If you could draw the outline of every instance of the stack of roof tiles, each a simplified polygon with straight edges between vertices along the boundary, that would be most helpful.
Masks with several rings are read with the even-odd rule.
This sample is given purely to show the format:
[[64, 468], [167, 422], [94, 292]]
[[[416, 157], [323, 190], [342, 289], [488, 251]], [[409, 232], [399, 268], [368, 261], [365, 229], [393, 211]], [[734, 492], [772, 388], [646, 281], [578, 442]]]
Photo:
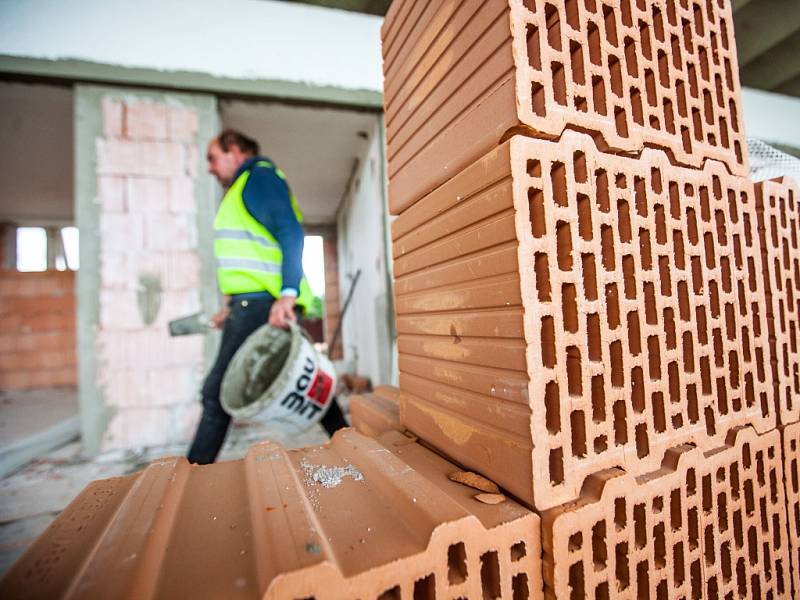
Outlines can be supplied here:
[[[383, 29], [387, 133], [401, 389], [382, 388], [353, 402], [354, 431], [341, 432], [329, 445], [287, 452], [272, 444], [256, 445], [242, 462], [191, 468], [181, 459], [159, 461], [137, 476], [92, 484], [3, 581], [2, 588], [44, 598], [66, 588], [73, 597], [450, 598], [787, 598], [800, 595], [800, 244], [800, 191], [792, 181], [749, 181], [730, 4], [727, 0], [394, 0]], [[457, 465], [479, 472], [514, 497], [496, 505], [481, 505], [472, 489], [446, 478]], [[181, 563], [204, 577], [181, 576]]]
[[439, 3], [395, 0], [383, 29], [390, 203], [392, 212], [402, 425], [454, 460], [491, 478], [542, 517], [545, 594], [550, 597], [790, 597], [798, 579], [797, 422], [800, 418], [800, 205], [797, 187], [787, 180], [755, 184], [749, 180], [730, 3], [722, 0], [497, 0]]

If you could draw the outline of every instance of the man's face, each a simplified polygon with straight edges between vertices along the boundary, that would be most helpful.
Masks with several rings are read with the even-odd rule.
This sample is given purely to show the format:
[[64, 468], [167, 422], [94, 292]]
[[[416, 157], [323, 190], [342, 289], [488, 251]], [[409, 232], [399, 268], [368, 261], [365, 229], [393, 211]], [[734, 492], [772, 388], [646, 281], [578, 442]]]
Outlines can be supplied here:
[[233, 181], [234, 176], [239, 168], [246, 160], [247, 156], [243, 154], [238, 146], [231, 144], [227, 152], [224, 152], [216, 140], [212, 140], [208, 146], [207, 152], [208, 172], [214, 176], [223, 187], [228, 187]]

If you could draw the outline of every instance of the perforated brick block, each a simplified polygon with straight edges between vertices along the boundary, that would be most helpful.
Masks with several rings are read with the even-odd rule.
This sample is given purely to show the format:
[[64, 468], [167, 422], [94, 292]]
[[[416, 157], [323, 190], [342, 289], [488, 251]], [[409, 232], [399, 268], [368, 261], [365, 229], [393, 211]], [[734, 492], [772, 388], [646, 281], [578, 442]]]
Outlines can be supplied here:
[[795, 599], [800, 593], [800, 422], [781, 427], [782, 445], [782, 452], [788, 519], [788, 535], [790, 544], [791, 574], [792, 585]]
[[662, 469], [638, 478], [615, 469], [592, 476], [578, 501], [542, 514], [545, 590], [546, 598], [650, 598], [656, 600], [678, 599], [791, 598], [789, 543], [779, 432], [775, 430], [759, 437], [748, 427], [731, 436], [731, 445], [708, 452], [685, 445], [669, 451]]
[[69, 590], [69, 598], [173, 598], [334, 599], [491, 598], [538, 599], [542, 598], [540, 517], [511, 500], [492, 506], [474, 500], [475, 490], [446, 478], [457, 467], [396, 431], [375, 440], [345, 429], [327, 445], [288, 451], [269, 441], [252, 447], [244, 459], [205, 466], [190, 466], [183, 457], [158, 460], [137, 475], [90, 484], [0, 582], [1, 598], [54, 598]]
[[457, 2], [394, 1], [382, 29], [385, 84], [385, 106], [389, 168], [390, 210], [396, 215], [501, 142], [509, 132], [520, 131], [540, 138], [554, 138], [567, 127], [592, 132], [605, 150], [636, 153], [646, 146], [664, 147], [681, 165], [700, 167], [707, 157], [724, 162], [733, 174], [748, 175], [740, 102], [740, 88], [730, 4], [727, 0], [571, 0], [468, 0]]
[[658, 467], [668, 447], [691, 441], [706, 448], [721, 444], [731, 427], [752, 423], [760, 433], [775, 428], [761, 261], [752, 184], [713, 161], [700, 170], [673, 167], [661, 151], [647, 150], [638, 160], [599, 153], [589, 136], [567, 131], [558, 143], [515, 136], [403, 213], [392, 225], [402, 417], [404, 426], [457, 461], [483, 473], [538, 510], [576, 499], [588, 474], [617, 465], [638, 474]]
[[755, 184], [756, 198], [759, 214], [758, 226], [761, 240], [764, 283], [767, 298], [766, 309], [768, 316], [772, 374], [776, 399], [779, 410], [778, 417], [781, 423], [787, 424], [800, 420], [800, 341], [800, 235], [800, 191], [794, 180], [786, 179], [762, 182]]
[[399, 406], [399, 389], [389, 386], [378, 386], [372, 393], [350, 396], [350, 415], [353, 427], [362, 434], [372, 437], [376, 437], [388, 431], [402, 431], [403, 427], [400, 421]]

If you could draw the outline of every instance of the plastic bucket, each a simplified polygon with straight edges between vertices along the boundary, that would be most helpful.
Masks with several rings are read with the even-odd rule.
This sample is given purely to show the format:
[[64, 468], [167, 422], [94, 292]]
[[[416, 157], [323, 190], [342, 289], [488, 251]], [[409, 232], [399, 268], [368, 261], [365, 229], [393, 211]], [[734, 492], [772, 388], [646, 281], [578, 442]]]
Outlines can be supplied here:
[[243, 419], [256, 417], [260, 420], [277, 425], [289, 432], [302, 432], [318, 422], [328, 410], [336, 389], [336, 375], [332, 364], [328, 358], [316, 350], [311, 341], [298, 325], [291, 323], [288, 331], [267, 325], [261, 327], [248, 337], [235, 354], [224, 376], [221, 389], [221, 402], [223, 407], [232, 417]]

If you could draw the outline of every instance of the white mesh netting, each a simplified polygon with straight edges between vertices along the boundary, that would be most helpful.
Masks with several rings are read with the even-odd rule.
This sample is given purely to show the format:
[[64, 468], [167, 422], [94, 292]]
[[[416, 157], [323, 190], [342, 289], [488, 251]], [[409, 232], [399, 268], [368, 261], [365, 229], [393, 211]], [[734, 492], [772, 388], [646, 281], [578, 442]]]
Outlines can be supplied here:
[[760, 181], [785, 176], [789, 176], [800, 183], [800, 159], [779, 150], [758, 139], [748, 138], [747, 142], [749, 157], [751, 180]]

